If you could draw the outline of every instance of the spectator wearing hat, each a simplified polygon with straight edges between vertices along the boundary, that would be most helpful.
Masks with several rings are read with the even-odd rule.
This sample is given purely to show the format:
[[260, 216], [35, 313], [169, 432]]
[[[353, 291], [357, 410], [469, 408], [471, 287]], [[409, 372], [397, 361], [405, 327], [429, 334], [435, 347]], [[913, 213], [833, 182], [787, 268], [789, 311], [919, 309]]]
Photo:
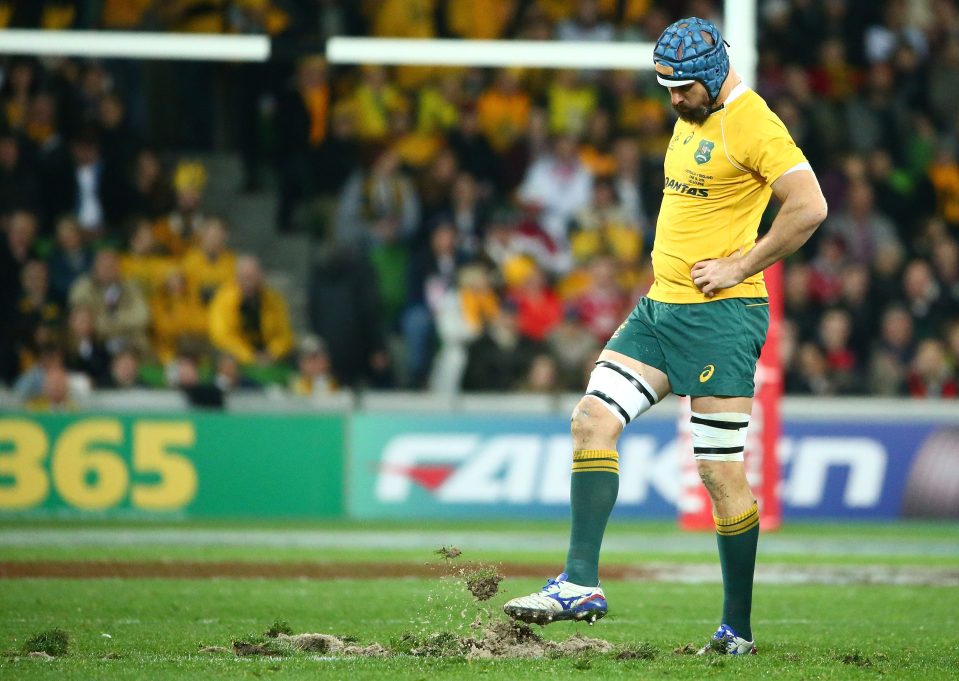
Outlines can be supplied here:
[[203, 196], [207, 181], [207, 172], [200, 161], [184, 161], [179, 162], [174, 172], [175, 206], [170, 213], [156, 221], [154, 225], [154, 233], [156, 241], [167, 254], [180, 258], [192, 244], [204, 220], [202, 208]]

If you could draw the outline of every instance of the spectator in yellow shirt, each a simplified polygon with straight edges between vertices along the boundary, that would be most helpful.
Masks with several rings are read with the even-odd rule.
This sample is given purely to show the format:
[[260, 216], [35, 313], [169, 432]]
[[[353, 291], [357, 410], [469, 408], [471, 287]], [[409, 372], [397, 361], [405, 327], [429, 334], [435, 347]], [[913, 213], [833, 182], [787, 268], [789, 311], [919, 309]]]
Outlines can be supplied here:
[[449, 69], [436, 77], [430, 85], [420, 90], [418, 101], [417, 122], [417, 127], [420, 132], [430, 134], [445, 132], [455, 127], [459, 119], [459, 112], [463, 103], [462, 80], [462, 75], [460, 71]]
[[559, 71], [549, 89], [548, 104], [550, 131], [555, 134], [571, 133], [578, 135], [582, 133], [590, 116], [597, 107], [597, 97], [596, 88], [582, 81], [577, 71], [568, 69]]
[[293, 348], [294, 339], [288, 316], [287, 305], [281, 295], [265, 284], [259, 261], [253, 256], [237, 257], [235, 281], [221, 287], [213, 298], [209, 310], [209, 333], [211, 342], [218, 350], [230, 354], [243, 364], [253, 364], [268, 365], [283, 360]]
[[226, 246], [228, 242], [228, 230], [225, 221], [219, 217], [212, 216], [205, 219], [201, 228], [198, 245], [190, 249], [183, 258], [182, 267], [190, 292], [198, 299], [205, 310], [209, 305], [218, 289], [234, 279], [236, 270], [236, 254]]
[[169, 271], [175, 267], [174, 258], [161, 254], [154, 235], [153, 227], [146, 219], [138, 222], [130, 239], [128, 252], [120, 256], [120, 265], [123, 278], [138, 285], [145, 296], [150, 296], [153, 291], [162, 285]]
[[168, 272], [162, 286], [158, 288], [150, 298], [151, 321], [154, 351], [158, 359], [164, 364], [171, 362], [182, 349], [190, 344], [194, 347], [205, 347], [207, 343], [207, 318], [206, 311], [196, 295], [187, 285], [186, 279], [180, 270], [175, 269]]
[[529, 95], [521, 89], [521, 69], [503, 69], [498, 74], [492, 87], [482, 94], [477, 103], [477, 111], [481, 128], [496, 152], [503, 152], [513, 146], [526, 130], [529, 120], [531, 104]]
[[148, 9], [153, 4], [153, 0], [104, 0], [101, 12], [101, 22], [104, 28], [120, 30], [128, 30], [135, 29], [140, 26]]
[[[436, 36], [435, 16], [439, 0], [365, 0], [364, 8], [370, 20], [373, 35], [383, 37], [430, 38]], [[411, 90], [417, 88], [427, 81], [433, 71], [433, 67], [411, 66], [398, 66], [396, 70], [396, 82], [405, 89]]]
[[398, 90], [388, 82], [388, 74], [384, 67], [377, 65], [365, 65], [362, 69], [362, 79], [352, 95], [357, 119], [357, 128], [360, 138], [367, 140], [380, 140], [388, 134], [391, 113], [405, 105], [405, 100]]
[[517, 0], [459, 0], [446, 3], [445, 14], [447, 29], [455, 36], [468, 39], [494, 39], [502, 37], [517, 9]]

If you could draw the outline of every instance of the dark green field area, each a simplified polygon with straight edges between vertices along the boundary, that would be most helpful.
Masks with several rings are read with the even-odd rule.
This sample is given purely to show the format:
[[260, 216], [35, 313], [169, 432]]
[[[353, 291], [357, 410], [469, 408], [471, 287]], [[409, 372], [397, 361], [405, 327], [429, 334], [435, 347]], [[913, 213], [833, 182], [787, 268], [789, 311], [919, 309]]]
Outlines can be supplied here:
[[[618, 523], [611, 531], [609, 565], [638, 567], [650, 559], [676, 563], [676, 581], [612, 580], [604, 583], [611, 614], [595, 625], [562, 623], [535, 630], [548, 640], [563, 641], [577, 633], [610, 641], [616, 651], [536, 659], [471, 659], [464, 654], [436, 658], [410, 654], [402, 636], [421, 642], [436, 634], [481, 637], [469, 623], [497, 621], [503, 601], [540, 587], [539, 577], [506, 577], [492, 601], [476, 603], [457, 576], [351, 579], [279, 579], [29, 578], [0, 580], [0, 679], [193, 679], [275, 678], [282, 679], [584, 678], [584, 673], [602, 678], [954, 679], [959, 668], [959, 588], [959, 529], [950, 525], [798, 525], [764, 538], [760, 571], [765, 577], [756, 587], [753, 623], [760, 655], [748, 658], [698, 657], [672, 652], [685, 644], [703, 644], [717, 625], [722, 590], [709, 571], [714, 566], [709, 535], [685, 535], [664, 524]], [[431, 550], [454, 539], [464, 552], [459, 561], [504, 561], [561, 567], [565, 523], [538, 523], [324, 525], [304, 524], [285, 526], [205, 524], [169, 525], [46, 523], [0, 525], [0, 561], [148, 562], [227, 561], [420, 564], [441, 561]], [[200, 653], [201, 646], [232, 646], [232, 641], [263, 632], [277, 619], [287, 621], [295, 632], [319, 632], [355, 638], [358, 644], [380, 643], [393, 653], [383, 658], [340, 657], [301, 652], [280, 657], [236, 657], [232, 652]], [[30, 636], [56, 627], [69, 633], [68, 654], [53, 660], [31, 659], [20, 650]], [[617, 659], [617, 651], [642, 645], [641, 658]], [[829, 566], [843, 566], [844, 583], [833, 583]], [[870, 583], [881, 566], [891, 568]], [[397, 551], [405, 538], [414, 546]], [[800, 572], [807, 583], [794, 583]]]

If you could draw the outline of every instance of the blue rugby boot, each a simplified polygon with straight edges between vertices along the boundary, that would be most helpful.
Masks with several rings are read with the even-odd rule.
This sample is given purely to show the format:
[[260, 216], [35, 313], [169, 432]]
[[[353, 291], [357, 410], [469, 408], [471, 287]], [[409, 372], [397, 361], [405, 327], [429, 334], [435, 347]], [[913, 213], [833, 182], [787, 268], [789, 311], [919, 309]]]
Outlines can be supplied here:
[[545, 625], [554, 621], [571, 620], [586, 621], [590, 624], [605, 616], [608, 610], [606, 598], [600, 586], [589, 587], [573, 584], [567, 581], [567, 575], [563, 573], [553, 579], [549, 579], [541, 590], [527, 596], [512, 599], [504, 605], [504, 610], [509, 617], [524, 622]]
[[738, 636], [728, 625], [722, 624], [707, 644], [697, 652], [697, 656], [712, 653], [735, 655], [757, 654], [757, 650], [753, 641], [748, 641], [743, 638]]

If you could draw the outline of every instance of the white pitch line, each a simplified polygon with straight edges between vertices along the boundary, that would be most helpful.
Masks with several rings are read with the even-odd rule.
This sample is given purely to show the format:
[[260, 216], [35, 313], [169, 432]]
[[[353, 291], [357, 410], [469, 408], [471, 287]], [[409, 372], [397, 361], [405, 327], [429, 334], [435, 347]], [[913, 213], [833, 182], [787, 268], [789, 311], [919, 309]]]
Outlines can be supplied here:
[[[474, 551], [511, 551], [522, 550], [565, 552], [568, 540], [565, 532], [546, 533], [471, 531], [366, 531], [355, 529], [346, 530], [212, 529], [174, 528], [152, 529], [95, 528], [63, 529], [50, 528], [24, 529], [0, 529], [0, 547], [149, 546], [223, 546], [304, 549], [388, 549], [431, 550], [443, 545], [454, 545]], [[893, 540], [861, 538], [854, 543], [842, 537], [787, 537], [772, 534], [761, 537], [760, 555], [811, 555], [882, 556], [886, 555], [959, 556], [959, 542], [944, 540]], [[715, 549], [715, 535], [703, 533], [678, 536], [613, 534], [604, 540], [604, 553], [712, 553]]]

